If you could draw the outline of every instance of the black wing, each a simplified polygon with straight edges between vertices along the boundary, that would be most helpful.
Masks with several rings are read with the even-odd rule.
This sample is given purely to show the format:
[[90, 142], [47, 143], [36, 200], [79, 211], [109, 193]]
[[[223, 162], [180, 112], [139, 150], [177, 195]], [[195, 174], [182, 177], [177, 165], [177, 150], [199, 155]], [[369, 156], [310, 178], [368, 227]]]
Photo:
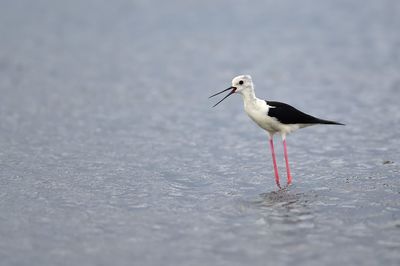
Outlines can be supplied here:
[[295, 108], [287, 104], [281, 102], [271, 101], [266, 101], [267, 105], [272, 106], [270, 107], [267, 115], [276, 118], [280, 122], [284, 124], [334, 124], [343, 125], [343, 124], [332, 121], [325, 120], [317, 118], [302, 112]]

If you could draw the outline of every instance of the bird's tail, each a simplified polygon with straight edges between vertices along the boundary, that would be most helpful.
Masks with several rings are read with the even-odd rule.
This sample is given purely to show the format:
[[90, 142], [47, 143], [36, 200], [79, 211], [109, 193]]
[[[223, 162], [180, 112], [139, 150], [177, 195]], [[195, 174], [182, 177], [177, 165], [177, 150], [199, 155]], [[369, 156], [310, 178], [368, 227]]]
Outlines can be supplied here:
[[325, 124], [338, 125], [342, 125], [344, 126], [345, 124], [333, 121], [321, 119], [318, 119], [317, 122], [319, 124]]

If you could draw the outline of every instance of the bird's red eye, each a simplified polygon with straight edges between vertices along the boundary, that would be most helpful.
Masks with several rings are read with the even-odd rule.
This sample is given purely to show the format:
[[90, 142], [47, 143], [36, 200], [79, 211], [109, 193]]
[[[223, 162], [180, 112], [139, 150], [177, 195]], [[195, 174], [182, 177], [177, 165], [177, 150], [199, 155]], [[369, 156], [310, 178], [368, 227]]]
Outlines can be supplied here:
[[240, 80], [239, 83], [241, 85], [243, 85], [244, 82], [242, 81], [244, 80]]

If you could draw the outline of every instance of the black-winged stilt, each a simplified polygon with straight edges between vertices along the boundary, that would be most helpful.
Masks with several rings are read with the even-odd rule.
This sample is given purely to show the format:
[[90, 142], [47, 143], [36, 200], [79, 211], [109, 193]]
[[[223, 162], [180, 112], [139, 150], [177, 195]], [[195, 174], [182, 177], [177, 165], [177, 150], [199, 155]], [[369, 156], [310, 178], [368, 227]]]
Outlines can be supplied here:
[[344, 125], [344, 124], [332, 121], [320, 119], [304, 113], [289, 105], [284, 103], [273, 101], [261, 100], [255, 96], [254, 88], [251, 76], [249, 75], [242, 75], [235, 77], [232, 81], [232, 86], [209, 97], [210, 98], [230, 90], [228, 94], [212, 107], [216, 106], [229, 96], [235, 93], [239, 93], [243, 96], [244, 104], [244, 110], [251, 119], [262, 128], [268, 132], [270, 146], [272, 157], [276, 184], [281, 189], [273, 142], [273, 137], [275, 133], [280, 133], [283, 143], [287, 174], [287, 186], [292, 182], [292, 177], [290, 171], [286, 141], [286, 135], [300, 128], [318, 124]]

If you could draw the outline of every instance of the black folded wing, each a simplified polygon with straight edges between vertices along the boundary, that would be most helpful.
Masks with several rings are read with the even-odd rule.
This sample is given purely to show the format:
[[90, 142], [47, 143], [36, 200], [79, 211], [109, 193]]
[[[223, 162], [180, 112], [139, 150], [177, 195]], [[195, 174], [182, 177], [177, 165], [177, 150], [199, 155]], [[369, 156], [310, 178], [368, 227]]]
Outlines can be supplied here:
[[299, 110], [287, 104], [281, 102], [271, 101], [265, 101], [270, 107], [268, 112], [268, 116], [274, 117], [280, 122], [284, 124], [334, 124], [343, 125], [343, 124], [332, 121], [325, 120], [317, 118], [302, 112]]

